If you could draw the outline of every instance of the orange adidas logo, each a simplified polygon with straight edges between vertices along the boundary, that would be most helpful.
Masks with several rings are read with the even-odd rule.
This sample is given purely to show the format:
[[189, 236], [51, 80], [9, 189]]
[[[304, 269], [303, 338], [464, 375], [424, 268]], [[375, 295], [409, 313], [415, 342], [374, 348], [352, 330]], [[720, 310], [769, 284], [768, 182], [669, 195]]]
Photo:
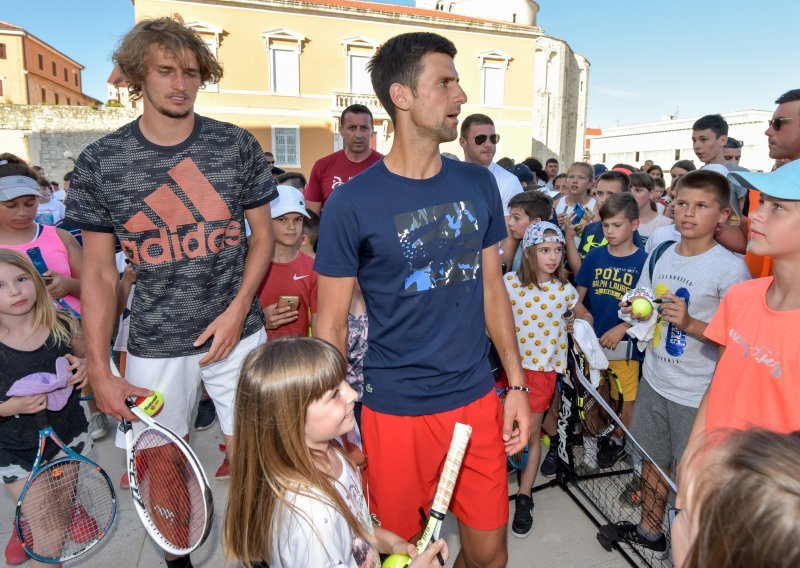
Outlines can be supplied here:
[[223, 248], [240, 245], [243, 232], [241, 223], [231, 219], [231, 213], [225, 202], [190, 157], [186, 158], [167, 172], [186, 195], [203, 220], [198, 221], [195, 215], [175, 192], [168, 185], [163, 184], [144, 199], [145, 203], [167, 227], [159, 226], [143, 211], [136, 212], [123, 226], [130, 233], [141, 233], [158, 230], [158, 235], [140, 240], [120, 240], [122, 248], [133, 264], [138, 266], [143, 262], [150, 264], [159, 264], [186, 258], [197, 258], [219, 253]]

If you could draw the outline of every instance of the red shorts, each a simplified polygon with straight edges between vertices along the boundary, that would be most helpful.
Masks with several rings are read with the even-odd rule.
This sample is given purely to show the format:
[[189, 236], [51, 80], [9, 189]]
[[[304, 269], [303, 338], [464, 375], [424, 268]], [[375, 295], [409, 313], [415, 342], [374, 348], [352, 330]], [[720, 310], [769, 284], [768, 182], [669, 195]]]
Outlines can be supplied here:
[[[530, 389], [529, 400], [531, 411], [535, 413], [543, 413], [548, 410], [556, 387], [557, 375], [556, 371], [534, 371], [523, 368], [526, 378], [526, 386]], [[504, 371], [496, 382], [496, 387], [503, 389], [508, 388], [508, 381]]]
[[507, 524], [509, 512], [505, 451], [502, 436], [502, 405], [494, 389], [480, 399], [463, 407], [442, 413], [417, 416], [397, 416], [375, 412], [364, 406], [361, 425], [367, 464], [364, 474], [369, 510], [383, 527], [409, 540], [424, 528], [418, 510], [421, 506], [427, 515], [457, 421], [472, 426], [472, 433], [449, 508], [461, 522], [476, 530], [495, 530]]

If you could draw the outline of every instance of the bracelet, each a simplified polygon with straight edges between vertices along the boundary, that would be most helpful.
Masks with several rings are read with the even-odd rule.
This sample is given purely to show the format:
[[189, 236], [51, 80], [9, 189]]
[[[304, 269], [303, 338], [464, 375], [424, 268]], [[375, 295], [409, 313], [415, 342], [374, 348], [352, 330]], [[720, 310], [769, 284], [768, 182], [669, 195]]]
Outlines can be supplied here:
[[506, 390], [508, 392], [513, 390], [520, 391], [526, 393], [530, 393], [530, 388], [525, 386], [519, 386], [511, 385], [513, 386], [508, 386]]

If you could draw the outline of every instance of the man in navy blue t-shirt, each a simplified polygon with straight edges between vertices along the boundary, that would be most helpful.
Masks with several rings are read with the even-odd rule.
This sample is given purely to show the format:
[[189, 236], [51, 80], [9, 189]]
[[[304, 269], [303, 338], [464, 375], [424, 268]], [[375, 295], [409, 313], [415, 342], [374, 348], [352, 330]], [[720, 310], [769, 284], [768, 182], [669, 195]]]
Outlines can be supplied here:
[[[364, 295], [370, 320], [369, 345], [364, 364], [365, 385], [362, 433], [369, 464], [365, 472], [372, 511], [382, 526], [408, 539], [421, 529], [417, 510], [430, 504], [456, 421], [471, 425], [473, 431], [450, 507], [460, 520], [461, 556], [469, 565], [506, 566], [506, 526], [508, 519], [507, 481], [503, 454], [521, 450], [529, 434], [530, 416], [508, 297], [502, 281], [497, 245], [507, 234], [497, 185], [491, 173], [480, 166], [441, 159], [439, 144], [456, 139], [459, 111], [468, 98], [459, 84], [454, 64], [455, 46], [447, 39], [432, 33], [412, 33], [394, 37], [382, 46], [369, 65], [374, 89], [395, 125], [394, 145], [386, 157], [338, 189], [327, 202], [321, 228], [315, 269], [318, 273], [318, 334], [346, 353], [347, 315], [356, 278]], [[488, 331], [498, 350], [513, 387], [503, 407], [497, 398], [487, 356], [489, 347]]]

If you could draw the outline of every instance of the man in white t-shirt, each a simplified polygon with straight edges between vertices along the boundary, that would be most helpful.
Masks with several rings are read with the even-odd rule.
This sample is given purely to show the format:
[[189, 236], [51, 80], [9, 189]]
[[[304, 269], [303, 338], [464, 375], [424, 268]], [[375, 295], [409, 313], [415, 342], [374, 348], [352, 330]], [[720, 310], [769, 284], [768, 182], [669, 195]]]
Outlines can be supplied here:
[[[494, 123], [489, 116], [482, 114], [471, 114], [461, 124], [459, 142], [464, 152], [464, 161], [486, 167], [491, 171], [495, 178], [499, 189], [505, 217], [507, 222], [509, 215], [508, 203], [513, 196], [524, 191], [522, 185], [516, 176], [498, 165], [493, 161], [501, 135], [496, 133]], [[512, 237], [508, 236], [500, 244], [501, 262], [510, 267], [516, 248], [516, 243]]]

